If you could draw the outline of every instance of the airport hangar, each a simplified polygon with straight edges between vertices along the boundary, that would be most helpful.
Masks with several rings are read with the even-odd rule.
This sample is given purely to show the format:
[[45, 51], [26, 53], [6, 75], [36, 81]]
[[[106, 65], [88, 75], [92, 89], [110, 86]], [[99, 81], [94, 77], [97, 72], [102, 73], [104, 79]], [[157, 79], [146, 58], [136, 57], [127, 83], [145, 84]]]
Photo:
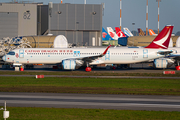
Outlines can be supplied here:
[[[47, 5], [43, 5], [43, 3], [27, 3], [23, 2], [15, 3], [9, 2], [11, 3], [0, 3], [0, 31], [1, 29], [0, 35], [0, 39], [7, 37], [14, 37], [21, 36], [25, 37], [30, 43], [32, 47], [53, 47], [54, 38], [58, 35], [63, 35], [68, 39], [68, 43], [75, 44], [81, 46], [101, 46], [102, 41], [101, 37], [102, 29], [102, 4], [80, 4], [54, 3], [50, 3]], [[47, 36], [47, 34], [52, 34], [51, 36]]]

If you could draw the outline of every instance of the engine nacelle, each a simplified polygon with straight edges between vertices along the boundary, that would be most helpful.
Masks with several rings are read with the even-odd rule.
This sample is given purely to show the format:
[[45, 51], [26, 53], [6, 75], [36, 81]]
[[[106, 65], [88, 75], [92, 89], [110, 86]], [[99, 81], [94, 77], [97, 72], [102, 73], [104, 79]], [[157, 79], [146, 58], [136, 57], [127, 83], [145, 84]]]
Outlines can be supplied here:
[[161, 59], [155, 59], [154, 62], [154, 67], [157, 68], [166, 68], [171, 67], [174, 63], [175, 62], [170, 59], [163, 58]]
[[63, 69], [68, 70], [75, 70], [76, 66], [76, 60], [64, 60], [63, 59], [62, 64]]

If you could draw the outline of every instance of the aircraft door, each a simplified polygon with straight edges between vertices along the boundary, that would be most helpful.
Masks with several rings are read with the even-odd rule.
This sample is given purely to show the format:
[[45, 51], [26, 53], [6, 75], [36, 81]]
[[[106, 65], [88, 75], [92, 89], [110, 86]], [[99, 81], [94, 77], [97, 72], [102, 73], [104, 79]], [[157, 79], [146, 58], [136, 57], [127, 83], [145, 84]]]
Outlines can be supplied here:
[[19, 58], [24, 58], [24, 50], [20, 49], [19, 52]]
[[143, 51], [143, 58], [148, 58], [148, 51], [149, 50], [145, 49]]
[[105, 60], [110, 60], [110, 51], [107, 51], [106, 55], [105, 56]]

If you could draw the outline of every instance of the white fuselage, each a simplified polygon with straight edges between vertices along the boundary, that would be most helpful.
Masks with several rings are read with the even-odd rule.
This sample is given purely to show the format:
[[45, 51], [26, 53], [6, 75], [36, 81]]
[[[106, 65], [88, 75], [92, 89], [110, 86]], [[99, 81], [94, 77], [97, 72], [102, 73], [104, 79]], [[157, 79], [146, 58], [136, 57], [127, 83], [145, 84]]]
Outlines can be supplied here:
[[[7, 62], [15, 63], [20, 64], [54, 64], [61, 63], [63, 59], [64, 60], [71, 59], [77, 60], [80, 59], [80, 60], [85, 57], [91, 57], [99, 55], [103, 53], [105, 49], [106, 48], [66, 48], [62, 49], [54, 48], [24, 48], [20, 49], [16, 49], [10, 52], [14, 52], [14, 54], [8, 54], [3, 57], [3, 60]], [[163, 49], [157, 49], [137, 48], [117, 47], [115, 48], [109, 48], [107, 52], [104, 56], [92, 61], [88, 64], [128, 64], [142, 62], [151, 60], [163, 57], [165, 57], [165, 55], [161, 55], [156, 52], [161, 51], [167, 51]]]

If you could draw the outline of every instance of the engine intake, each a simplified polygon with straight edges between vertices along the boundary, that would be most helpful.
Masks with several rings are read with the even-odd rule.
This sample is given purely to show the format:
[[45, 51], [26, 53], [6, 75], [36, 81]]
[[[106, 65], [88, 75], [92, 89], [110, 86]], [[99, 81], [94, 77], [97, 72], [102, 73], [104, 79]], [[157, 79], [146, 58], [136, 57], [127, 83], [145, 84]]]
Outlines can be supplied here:
[[75, 70], [76, 66], [76, 60], [63, 60], [62, 63], [63, 69], [66, 70]]
[[174, 63], [172, 60], [163, 58], [164, 59], [155, 59], [154, 62], [154, 67], [157, 68], [166, 68], [171, 67]]

